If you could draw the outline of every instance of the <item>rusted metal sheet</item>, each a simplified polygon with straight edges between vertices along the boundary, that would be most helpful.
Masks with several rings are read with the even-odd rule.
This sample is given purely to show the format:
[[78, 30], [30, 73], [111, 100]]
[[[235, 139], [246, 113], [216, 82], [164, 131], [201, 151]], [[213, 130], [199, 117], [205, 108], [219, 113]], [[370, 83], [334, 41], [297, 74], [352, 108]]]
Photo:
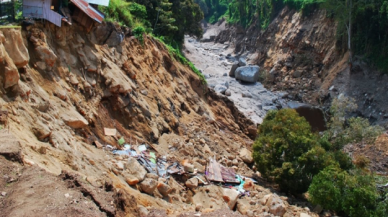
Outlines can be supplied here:
[[211, 181], [222, 182], [223, 182], [221, 171], [220, 164], [213, 159], [210, 159], [207, 167], [206, 174], [207, 179]]
[[[104, 16], [103, 14], [99, 12], [90, 5], [89, 4], [87, 1], [83, 0], [71, 0], [71, 2], [75, 4], [80, 10], [93, 20], [99, 23], [103, 22]], [[78, 21], [77, 18], [76, 20]]]
[[224, 182], [229, 183], [239, 183], [241, 182], [237, 179], [236, 178], [236, 174], [233, 168], [228, 168], [221, 165], [220, 164], [222, 178]]

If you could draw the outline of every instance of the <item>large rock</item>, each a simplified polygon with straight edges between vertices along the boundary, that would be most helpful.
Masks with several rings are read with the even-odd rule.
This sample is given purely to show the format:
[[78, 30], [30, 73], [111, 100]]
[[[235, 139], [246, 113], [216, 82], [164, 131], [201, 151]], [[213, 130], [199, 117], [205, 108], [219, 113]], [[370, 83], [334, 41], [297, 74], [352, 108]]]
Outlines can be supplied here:
[[193, 189], [197, 187], [198, 187], [198, 179], [194, 177], [195, 178], [192, 178], [188, 180], [187, 180], [185, 184], [188, 188]]
[[65, 123], [69, 126], [76, 129], [80, 128], [84, 128], [84, 127], [88, 126], [88, 121], [78, 113], [76, 112], [72, 112], [69, 114], [62, 114], [62, 118]]
[[19, 141], [17, 140], [18, 139], [6, 130], [2, 129], [4, 130], [0, 130], [0, 142], [1, 140], [0, 148], [0, 155], [2, 155], [6, 157], [6, 158], [10, 160], [22, 162], [22, 156], [21, 152], [22, 148]]
[[223, 198], [224, 200], [228, 205], [231, 210], [233, 210], [237, 202], [237, 201], [239, 194], [236, 190], [232, 189], [223, 189]]
[[20, 29], [5, 29], [4, 28], [3, 33], [5, 39], [3, 43], [5, 48], [5, 49], [15, 65], [19, 68], [23, 67], [27, 65], [29, 61], [29, 54], [27, 49], [25, 45], [24, 44], [22, 36], [21, 31]]
[[277, 216], [283, 216], [286, 212], [286, 206], [279, 196], [275, 194], [271, 194], [268, 199], [266, 203], [266, 205], [269, 209], [269, 212], [274, 215]]
[[42, 141], [47, 138], [51, 135], [51, 131], [48, 126], [39, 121], [35, 123], [32, 129], [36, 137], [41, 141]]
[[156, 188], [158, 183], [157, 182], [156, 180], [149, 178], [147, 178], [140, 183], [140, 188], [141, 186], [142, 191], [148, 194], [152, 195]]
[[172, 192], [173, 188], [172, 188], [168, 185], [162, 182], [159, 182], [157, 186], [158, 191], [164, 196], [167, 196]]
[[235, 72], [238, 67], [239, 67], [238, 62], [235, 62], [232, 66], [230, 71], [229, 74], [230, 77], [235, 77]]
[[126, 171], [134, 177], [141, 181], [144, 180], [147, 174], [147, 172], [141, 164], [134, 158], [129, 158], [126, 169], [125, 173]]
[[242, 57], [240, 59], [239, 57], [238, 66], [241, 67], [248, 65], [247, 64], [246, 59]]
[[226, 86], [219, 84], [217, 84], [214, 88], [215, 92], [224, 94], [228, 88]]
[[244, 162], [249, 164], [254, 162], [253, 161], [251, 150], [250, 152], [248, 149], [244, 148], [242, 149], [241, 150], [239, 154], [241, 158]]
[[247, 213], [251, 208], [250, 202], [245, 198], [244, 198], [237, 200], [237, 209], [241, 214], [246, 215]]
[[259, 78], [259, 71], [260, 67], [258, 66], [246, 66], [242, 67], [238, 67], [235, 72], [235, 76], [236, 80], [239, 80], [247, 82], [255, 83]]

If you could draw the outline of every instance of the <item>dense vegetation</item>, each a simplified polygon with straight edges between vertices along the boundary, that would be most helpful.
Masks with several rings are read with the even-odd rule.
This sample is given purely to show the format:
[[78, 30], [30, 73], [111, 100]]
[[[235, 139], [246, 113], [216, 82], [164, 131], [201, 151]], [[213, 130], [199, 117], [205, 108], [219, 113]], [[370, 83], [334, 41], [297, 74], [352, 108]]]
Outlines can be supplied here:
[[107, 14], [107, 19], [111, 21], [116, 21], [123, 25], [131, 27], [134, 29], [141, 27], [138, 31], [143, 30], [147, 33], [151, 33], [154, 35], [163, 39], [163, 41], [179, 49], [184, 39], [184, 34], [195, 35], [193, 36], [201, 37], [202, 33], [200, 22], [203, 18], [203, 14], [198, 5], [193, 2], [193, 0], [115, 0], [111, 0], [109, 6], [110, 7], [100, 7], [98, 8]]
[[[349, 51], [364, 58], [374, 64], [382, 71], [388, 72], [388, 61], [386, 61], [388, 54], [388, 0], [375, 0], [371, 1], [359, 0], [195, 0], [200, 6], [204, 13], [206, 21], [215, 22], [224, 17], [229, 23], [238, 24], [247, 27], [254, 24], [256, 27], [265, 29], [280, 10], [286, 6], [302, 11], [307, 16], [314, 12], [314, 10], [320, 7], [328, 11], [328, 16], [335, 18], [339, 23], [337, 32], [338, 48], [344, 51]], [[352, 57], [348, 61], [352, 63]]]
[[333, 101], [331, 109], [331, 117], [327, 130], [319, 135], [311, 132], [311, 128], [306, 120], [298, 115], [296, 111], [291, 109], [285, 109], [268, 113], [258, 131], [260, 136], [255, 142], [253, 148], [253, 156], [259, 170], [264, 177], [277, 183], [282, 190], [294, 194], [299, 194], [308, 191], [309, 195], [309, 200], [315, 204], [321, 204], [324, 208], [333, 210], [342, 215], [351, 216], [388, 216], [388, 198], [387, 189], [378, 187], [387, 182], [386, 178], [377, 176], [367, 170], [368, 162], [365, 157], [356, 158], [353, 164], [350, 158], [341, 150], [344, 145], [353, 142], [361, 142], [365, 144], [373, 144], [375, 138], [383, 132], [382, 127], [370, 126], [367, 120], [360, 118], [345, 119], [346, 114], [356, 108], [354, 101], [342, 95]]

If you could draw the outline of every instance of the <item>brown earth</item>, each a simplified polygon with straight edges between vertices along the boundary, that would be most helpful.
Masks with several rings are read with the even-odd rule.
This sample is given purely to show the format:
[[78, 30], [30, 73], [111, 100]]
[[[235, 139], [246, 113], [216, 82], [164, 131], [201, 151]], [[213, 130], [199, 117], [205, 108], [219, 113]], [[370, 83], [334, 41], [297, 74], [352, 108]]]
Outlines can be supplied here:
[[[0, 120], [5, 128], [0, 130], [0, 166], [1, 216], [8, 216], [167, 216], [175, 216], [197, 212], [209, 215], [234, 215], [230, 207], [250, 216], [273, 216], [278, 212], [288, 216], [298, 216], [302, 212], [317, 216], [308, 209], [309, 204], [302, 202], [299, 208], [293, 201], [259, 185], [250, 185], [250, 194], [244, 197], [232, 198], [225, 194], [223, 187], [215, 185], [202, 186], [192, 189], [187, 188], [184, 183], [190, 176], [175, 176], [168, 179], [156, 178], [148, 172], [146, 180], [141, 174], [145, 170], [129, 157], [113, 155], [108, 145], [120, 149], [117, 139], [122, 138], [136, 149], [141, 144], [147, 145], [148, 150], [155, 150], [157, 157], [165, 157], [169, 164], [175, 162], [188, 162], [200, 171], [204, 169], [210, 157], [235, 169], [237, 173], [249, 177], [257, 175], [239, 154], [241, 150], [250, 150], [256, 133], [253, 124], [226, 98], [218, 95], [204, 85], [195, 73], [172, 57], [162, 43], [149, 36], [144, 36], [144, 44], [133, 37], [128, 29], [105, 23], [96, 27], [89, 33], [76, 24], [59, 28], [49, 23], [37, 23], [22, 30], [2, 29], [3, 35], [13, 35], [12, 39], [4, 37], [1, 42], [15, 41], [14, 47], [28, 48], [28, 65], [14, 63], [18, 73], [0, 73], [1, 109], [9, 116]], [[141, 187], [147, 179], [152, 179], [171, 188], [168, 194], [164, 196], [157, 189], [149, 194]], [[117, 128], [115, 137], [104, 135], [104, 128]], [[14, 49], [2, 49], [9, 55]], [[10, 68], [3, 64], [0, 69]], [[231, 205], [233, 199], [237, 205]]]

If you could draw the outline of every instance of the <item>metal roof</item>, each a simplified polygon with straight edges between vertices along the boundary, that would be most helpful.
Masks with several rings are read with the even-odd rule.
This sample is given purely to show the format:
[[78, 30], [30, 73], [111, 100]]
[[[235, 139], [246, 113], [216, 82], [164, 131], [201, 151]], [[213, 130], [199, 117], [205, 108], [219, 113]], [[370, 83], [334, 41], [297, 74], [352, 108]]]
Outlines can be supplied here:
[[87, 2], [91, 4], [95, 4], [105, 6], [109, 6], [109, 1], [111, 0], [86, 0]]
[[89, 3], [84, 0], [71, 0], [75, 5], [87, 15], [94, 20], [100, 23], [103, 21], [104, 17], [104, 15], [99, 12], [95, 9], [89, 5]]

